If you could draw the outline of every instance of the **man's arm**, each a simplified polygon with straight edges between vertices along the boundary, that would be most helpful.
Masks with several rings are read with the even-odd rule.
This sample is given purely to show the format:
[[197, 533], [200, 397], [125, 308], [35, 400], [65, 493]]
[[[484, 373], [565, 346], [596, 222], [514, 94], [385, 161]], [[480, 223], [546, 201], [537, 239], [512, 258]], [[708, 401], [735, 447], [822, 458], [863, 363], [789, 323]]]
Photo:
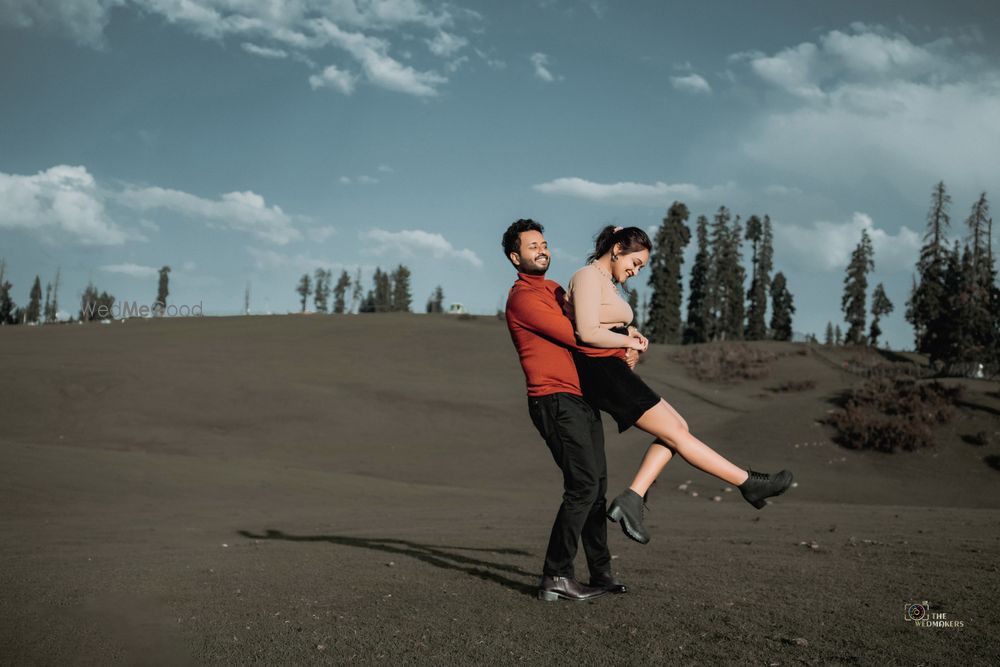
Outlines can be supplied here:
[[563, 313], [558, 304], [530, 290], [523, 290], [511, 294], [508, 298], [507, 311], [520, 325], [533, 332], [569, 348], [584, 351], [591, 348], [578, 342], [572, 323]]

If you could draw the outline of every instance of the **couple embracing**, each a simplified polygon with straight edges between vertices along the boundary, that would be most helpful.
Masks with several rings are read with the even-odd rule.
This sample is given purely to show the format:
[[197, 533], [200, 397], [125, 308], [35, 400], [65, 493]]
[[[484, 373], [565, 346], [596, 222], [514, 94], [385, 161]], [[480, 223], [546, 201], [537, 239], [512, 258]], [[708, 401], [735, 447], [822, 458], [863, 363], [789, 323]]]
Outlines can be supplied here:
[[[691, 434], [683, 417], [633, 372], [639, 355], [647, 350], [649, 341], [630, 324], [634, 312], [617, 288], [649, 264], [651, 245], [648, 235], [640, 228], [606, 226], [598, 235], [587, 265], [574, 273], [566, 290], [544, 276], [552, 261], [542, 225], [528, 218], [512, 223], [502, 237], [503, 252], [518, 273], [506, 303], [506, 320], [526, 378], [529, 414], [534, 425], [544, 439], [563, 476], [563, 497], [549, 537], [538, 596], [541, 600], [586, 600], [608, 593], [625, 593], [628, 588], [613, 575], [607, 540], [607, 519], [620, 524], [625, 536], [644, 544], [650, 539], [642, 520], [647, 491], [673, 455], [739, 488], [744, 498], [758, 510], [766, 504], [765, 499], [782, 493], [791, 485], [792, 475], [787, 469], [772, 475], [738, 467]], [[620, 433], [634, 425], [654, 437], [630, 486], [606, 505], [607, 470], [600, 410], [612, 415]], [[575, 579], [574, 560], [581, 541], [591, 577], [587, 583]]]

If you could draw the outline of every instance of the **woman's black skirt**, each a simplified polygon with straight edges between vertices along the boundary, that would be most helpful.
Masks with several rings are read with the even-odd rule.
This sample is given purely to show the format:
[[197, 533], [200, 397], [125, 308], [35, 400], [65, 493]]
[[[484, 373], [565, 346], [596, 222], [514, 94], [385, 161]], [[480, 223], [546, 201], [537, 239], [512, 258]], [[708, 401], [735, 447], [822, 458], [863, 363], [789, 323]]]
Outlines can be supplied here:
[[593, 406], [611, 415], [618, 424], [619, 433], [628, 429], [648, 410], [657, 404], [661, 400], [659, 395], [648, 387], [639, 376], [632, 371], [623, 359], [616, 357], [592, 357], [574, 350], [573, 355], [585, 399]]

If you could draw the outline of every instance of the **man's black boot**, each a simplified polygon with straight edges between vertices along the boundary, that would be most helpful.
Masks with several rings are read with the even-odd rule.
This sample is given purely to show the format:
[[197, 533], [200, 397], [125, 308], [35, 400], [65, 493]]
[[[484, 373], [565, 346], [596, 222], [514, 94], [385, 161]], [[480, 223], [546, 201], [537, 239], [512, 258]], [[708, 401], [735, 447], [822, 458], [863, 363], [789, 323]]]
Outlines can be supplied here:
[[738, 487], [745, 499], [758, 510], [766, 505], [766, 498], [782, 494], [791, 486], [793, 477], [791, 471], [783, 470], [773, 475], [759, 472], [748, 469], [749, 476], [745, 482]]
[[608, 507], [607, 516], [612, 522], [621, 523], [622, 530], [626, 536], [642, 544], [648, 543], [650, 538], [643, 524], [643, 518], [644, 498], [629, 488], [617, 496]]
[[555, 601], [560, 598], [577, 601], [589, 600], [605, 594], [610, 591], [603, 588], [594, 587], [585, 585], [570, 577], [556, 577], [543, 575], [540, 582], [538, 593], [538, 599], [546, 601]]
[[627, 593], [628, 589], [626, 585], [618, 580], [610, 571], [603, 572], [592, 573], [589, 583], [590, 587], [602, 588], [611, 593], [616, 594]]

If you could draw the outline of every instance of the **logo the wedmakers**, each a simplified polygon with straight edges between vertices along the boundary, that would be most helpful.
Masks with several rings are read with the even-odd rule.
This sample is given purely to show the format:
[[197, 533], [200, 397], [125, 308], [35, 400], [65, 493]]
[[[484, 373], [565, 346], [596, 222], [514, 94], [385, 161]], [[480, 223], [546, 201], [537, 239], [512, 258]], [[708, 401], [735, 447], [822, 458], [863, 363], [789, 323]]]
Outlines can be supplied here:
[[960, 620], [951, 620], [947, 618], [947, 613], [943, 612], [934, 612], [930, 611], [931, 607], [929, 602], [925, 600], [921, 602], [913, 602], [904, 604], [904, 620], [912, 623], [917, 627], [964, 627], [964, 621]]

